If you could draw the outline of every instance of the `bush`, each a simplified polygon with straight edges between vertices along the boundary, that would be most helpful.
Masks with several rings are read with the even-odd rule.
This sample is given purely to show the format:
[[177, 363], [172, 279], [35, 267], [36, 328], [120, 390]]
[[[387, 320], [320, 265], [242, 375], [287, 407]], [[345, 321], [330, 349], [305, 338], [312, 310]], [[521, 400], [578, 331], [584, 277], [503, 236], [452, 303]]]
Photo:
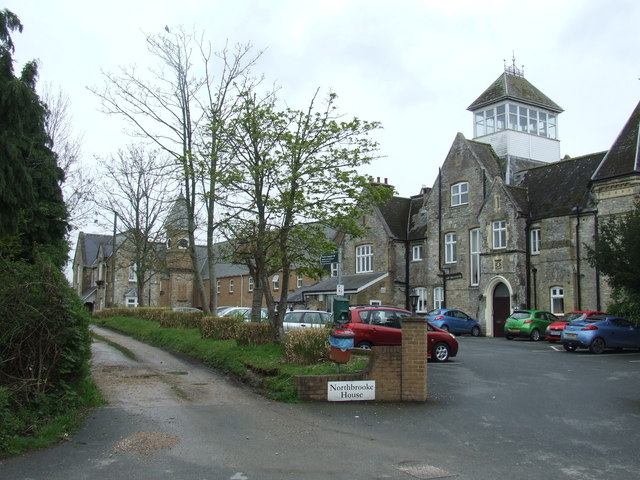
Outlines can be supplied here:
[[2, 428], [18, 428], [25, 432], [37, 428], [37, 423], [46, 421], [48, 417], [78, 407], [81, 402], [78, 390], [89, 374], [89, 365], [91, 340], [88, 316], [79, 298], [68, 285], [60, 270], [47, 260], [38, 257], [35, 264], [0, 260], [0, 416], [4, 417]]
[[258, 323], [260, 322], [244, 322], [242, 320], [236, 329], [236, 341], [239, 346], [262, 345], [270, 343], [273, 341], [273, 328], [271, 324], [266, 322]]
[[285, 362], [303, 365], [311, 365], [330, 358], [329, 329], [325, 328], [310, 328], [308, 329], [298, 329], [288, 332], [285, 337], [284, 344], [285, 349], [284, 356]]
[[236, 333], [238, 326], [245, 322], [241, 319], [234, 317], [223, 317], [205, 316], [200, 319], [200, 330], [201, 338], [206, 339], [227, 340], [236, 338]]
[[[161, 327], [170, 328], [180, 328], [185, 329], [198, 328], [202, 319], [204, 316], [203, 312], [191, 311], [184, 311], [162, 310], [159, 316], [159, 322]], [[148, 320], [150, 318], [144, 318]]]

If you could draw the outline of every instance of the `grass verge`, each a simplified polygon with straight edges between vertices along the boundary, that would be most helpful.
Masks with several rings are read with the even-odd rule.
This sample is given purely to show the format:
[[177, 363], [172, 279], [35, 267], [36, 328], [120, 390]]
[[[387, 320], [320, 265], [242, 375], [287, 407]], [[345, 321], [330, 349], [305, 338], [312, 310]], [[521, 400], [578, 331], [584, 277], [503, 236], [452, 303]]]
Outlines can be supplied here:
[[[284, 402], [295, 403], [299, 401], [293, 377], [299, 375], [313, 375], [332, 374], [336, 372], [335, 364], [331, 360], [313, 365], [297, 365], [284, 363], [284, 349], [282, 345], [270, 344], [257, 346], [239, 347], [234, 340], [201, 339], [199, 329], [181, 329], [160, 327], [158, 322], [129, 317], [114, 317], [99, 320], [96, 324], [124, 332], [144, 342], [185, 354], [225, 373], [231, 374], [250, 385], [257, 391], [268, 398]], [[340, 366], [340, 373], [352, 373], [364, 369], [368, 362], [368, 357], [353, 356], [350, 362]]]

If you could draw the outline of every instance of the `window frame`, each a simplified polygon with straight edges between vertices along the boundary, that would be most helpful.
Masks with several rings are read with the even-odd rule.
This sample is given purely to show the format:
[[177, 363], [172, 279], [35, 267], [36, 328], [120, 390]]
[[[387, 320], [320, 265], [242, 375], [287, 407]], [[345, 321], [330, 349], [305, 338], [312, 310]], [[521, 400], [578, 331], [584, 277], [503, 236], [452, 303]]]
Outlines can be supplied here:
[[373, 244], [368, 243], [356, 246], [355, 251], [355, 269], [356, 273], [368, 273], [373, 272]]
[[470, 256], [469, 263], [470, 285], [475, 286], [479, 285], [480, 281], [480, 261], [481, 247], [480, 228], [474, 228], [469, 231], [469, 252]]
[[[549, 288], [550, 304], [550, 311], [555, 315], [564, 314], [564, 287], [557, 285], [555, 285]], [[558, 306], [559, 309], [555, 308]], [[556, 305], [558, 303], [560, 304]]]
[[423, 258], [423, 253], [424, 247], [422, 243], [418, 243], [420, 244], [413, 244], [412, 247], [412, 261], [421, 261]]
[[427, 287], [414, 287], [414, 292], [418, 294], [418, 301], [416, 307], [416, 313], [425, 313], [428, 311], [427, 296]]
[[253, 277], [249, 275], [248, 280], [248, 292], [252, 292], [254, 291], [254, 287], [255, 281]]
[[275, 274], [272, 278], [273, 291], [279, 291], [280, 287], [280, 281], [279, 274]]
[[441, 286], [437, 286], [433, 288], [433, 309], [440, 309], [444, 308], [444, 288]]
[[492, 243], [493, 249], [507, 249], [507, 224], [506, 220], [496, 220], [492, 222]]
[[538, 227], [531, 229], [530, 234], [530, 253], [533, 255], [540, 255], [541, 237], [541, 229]]
[[457, 263], [457, 236], [456, 232], [447, 232], [444, 236], [445, 260], [445, 264], [453, 264]]
[[233, 293], [234, 293], [235, 282], [234, 279], [229, 279], [229, 286], [228, 293], [232, 294]]
[[[451, 207], [466, 205], [469, 203], [469, 182], [464, 181], [451, 185], [450, 190], [450, 203]], [[466, 186], [466, 191], [462, 191], [462, 186]]]

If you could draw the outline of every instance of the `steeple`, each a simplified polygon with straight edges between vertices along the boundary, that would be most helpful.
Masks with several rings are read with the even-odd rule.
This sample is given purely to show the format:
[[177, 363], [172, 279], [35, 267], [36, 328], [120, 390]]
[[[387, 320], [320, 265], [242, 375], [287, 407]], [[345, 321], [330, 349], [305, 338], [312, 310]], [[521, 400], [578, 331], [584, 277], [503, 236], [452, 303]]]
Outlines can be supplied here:
[[514, 172], [522, 167], [552, 162], [560, 160], [560, 145], [558, 133], [558, 115], [564, 110], [528, 81], [524, 76], [524, 68], [518, 68], [513, 57], [511, 66], [505, 63], [504, 72], [467, 108], [474, 114], [474, 139], [492, 145], [498, 157], [506, 161], [505, 181], [510, 184]]

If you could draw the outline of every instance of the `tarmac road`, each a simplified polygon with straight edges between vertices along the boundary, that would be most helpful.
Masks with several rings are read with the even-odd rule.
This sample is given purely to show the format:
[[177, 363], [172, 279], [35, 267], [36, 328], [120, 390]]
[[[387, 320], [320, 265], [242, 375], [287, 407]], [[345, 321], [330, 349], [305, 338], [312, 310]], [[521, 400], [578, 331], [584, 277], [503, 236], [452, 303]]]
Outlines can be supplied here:
[[391, 404], [346, 402], [287, 405], [265, 400], [232, 380], [188, 359], [180, 358], [105, 329], [97, 333], [136, 352], [136, 360], [127, 359], [120, 352], [100, 342], [94, 343], [93, 373], [110, 406], [93, 410], [84, 428], [59, 445], [0, 463], [0, 480], [150, 479], [229, 480], [340, 479], [538, 479], [637, 480], [640, 469], [640, 352], [597, 356], [581, 353], [568, 354], [544, 342], [532, 343], [500, 339], [460, 337], [460, 356], [444, 364], [429, 363], [429, 401], [425, 404]]

